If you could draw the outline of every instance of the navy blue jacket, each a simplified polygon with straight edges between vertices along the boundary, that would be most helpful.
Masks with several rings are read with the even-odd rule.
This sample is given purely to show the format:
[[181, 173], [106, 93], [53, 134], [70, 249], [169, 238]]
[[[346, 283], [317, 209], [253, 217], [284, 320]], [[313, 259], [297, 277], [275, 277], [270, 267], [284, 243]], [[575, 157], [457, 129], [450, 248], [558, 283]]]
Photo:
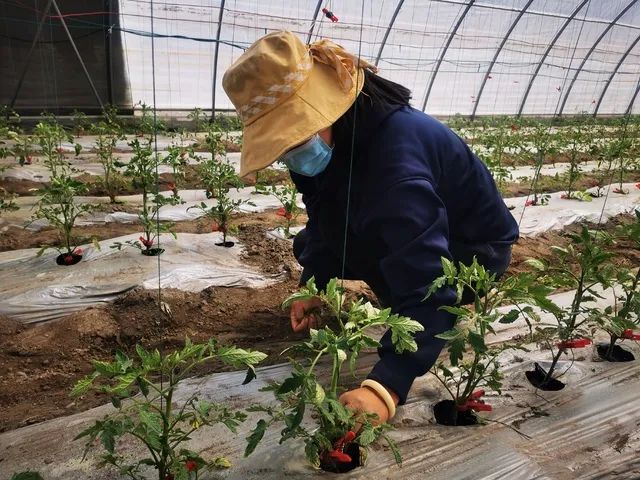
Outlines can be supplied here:
[[[511, 244], [518, 239], [518, 226], [504, 203], [487, 168], [455, 133], [432, 117], [407, 106], [398, 106], [382, 111], [369, 111], [357, 117], [356, 123], [344, 278], [363, 280], [370, 286], [383, 305], [390, 306], [394, 312], [420, 322], [426, 329], [416, 335], [418, 352], [397, 354], [391, 342], [390, 331], [383, 336], [379, 350], [380, 360], [368, 376], [396, 392], [403, 404], [415, 378], [424, 374], [432, 367], [445, 344], [433, 335], [451, 329], [454, 318], [438, 307], [453, 304], [456, 296], [452, 289], [445, 288], [423, 302], [429, 283], [442, 274], [441, 257], [470, 263], [474, 255], [489, 269], [499, 274], [503, 273], [510, 260]], [[309, 218], [306, 228], [294, 242], [294, 249], [303, 269], [302, 284], [313, 275], [319, 288], [324, 288], [329, 279], [341, 276], [350, 165], [350, 142], [336, 143], [330, 164], [321, 175], [311, 178], [290, 173], [303, 198]]]

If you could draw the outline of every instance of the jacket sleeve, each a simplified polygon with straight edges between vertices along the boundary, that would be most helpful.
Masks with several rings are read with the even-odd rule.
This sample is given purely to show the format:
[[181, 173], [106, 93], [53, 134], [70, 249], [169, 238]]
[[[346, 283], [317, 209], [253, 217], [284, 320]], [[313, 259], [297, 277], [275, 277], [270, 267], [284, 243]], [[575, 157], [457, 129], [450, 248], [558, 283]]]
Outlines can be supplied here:
[[453, 326], [454, 319], [452, 315], [438, 309], [441, 305], [452, 305], [455, 301], [455, 292], [450, 288], [443, 288], [427, 300], [423, 300], [429, 286], [433, 280], [442, 274], [441, 257], [451, 258], [448, 246], [448, 222], [445, 207], [428, 178], [413, 177], [395, 182], [378, 196], [380, 201], [370, 203], [361, 225], [365, 233], [372, 241], [372, 246], [389, 293], [389, 301], [393, 312], [416, 320], [424, 326], [424, 331], [416, 333], [417, 352], [397, 354], [391, 340], [391, 334], [388, 330], [383, 337], [378, 351], [380, 359], [368, 376], [391, 389], [399, 396], [401, 405], [406, 402], [407, 395], [415, 378], [424, 375], [435, 363], [446, 341], [434, 337]]
[[300, 285], [304, 285], [311, 277], [315, 277], [315, 281], [316, 285], [320, 290], [324, 289], [331, 278], [340, 276], [341, 272], [341, 263], [339, 259], [330, 249], [323, 239], [317, 228], [313, 214], [309, 211], [309, 219], [304, 230], [294, 239], [294, 252], [303, 270], [300, 280]]

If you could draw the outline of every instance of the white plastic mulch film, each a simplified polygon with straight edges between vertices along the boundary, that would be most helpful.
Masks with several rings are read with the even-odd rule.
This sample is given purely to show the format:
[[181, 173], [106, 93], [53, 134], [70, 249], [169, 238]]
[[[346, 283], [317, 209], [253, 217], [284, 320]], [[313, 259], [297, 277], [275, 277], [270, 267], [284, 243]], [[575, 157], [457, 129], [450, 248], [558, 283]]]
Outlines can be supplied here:
[[[351, 1], [281, 0], [270, 1], [229, 0], [153, 2], [155, 61], [156, 105], [161, 109], [211, 108], [215, 70], [215, 107], [220, 110], [233, 108], [221, 86], [223, 73], [253, 41], [270, 32], [285, 29], [295, 32], [304, 41], [329, 38], [378, 65], [381, 75], [405, 85], [412, 90], [414, 106], [436, 115], [469, 114], [570, 114], [586, 112], [604, 114], [640, 113], [640, 102], [636, 101], [640, 84], [640, 3], [630, 0], [399, 0]], [[131, 86], [132, 103], [142, 100], [153, 105], [151, 43], [151, 2], [139, 0], [120, 0], [120, 17], [126, 66]], [[328, 8], [339, 20], [334, 24], [322, 14], [321, 8]], [[215, 46], [219, 38], [217, 69]]]
[[0, 315], [5, 315], [25, 323], [34, 323], [58, 319], [80, 310], [113, 301], [120, 295], [138, 286], [149, 289], [172, 288], [196, 292], [212, 286], [262, 288], [282, 280], [282, 277], [264, 275], [255, 268], [244, 264], [240, 258], [242, 247], [239, 243], [228, 249], [215, 244], [222, 242], [222, 233], [202, 234], [181, 233], [176, 240], [168, 234], [162, 234], [160, 245], [165, 251], [160, 258], [143, 256], [137, 248], [127, 247], [120, 251], [111, 247], [118, 242], [136, 241], [138, 233], [99, 242], [100, 250], [93, 245], [83, 245], [83, 260], [71, 269], [56, 265], [54, 259], [59, 253], [55, 250], [50, 250], [40, 257], [36, 256], [37, 249], [27, 249], [0, 253]]
[[[390, 434], [398, 443], [404, 457], [403, 468], [396, 466], [389, 450], [375, 446], [370, 453], [366, 467], [352, 471], [344, 478], [434, 480], [467, 479], [503, 480], [640, 479], [640, 403], [639, 362], [612, 363], [599, 360], [592, 347], [573, 351], [558, 363], [566, 388], [557, 392], [536, 391], [526, 380], [525, 373], [536, 361], [545, 366], [551, 355], [531, 343], [526, 352], [505, 350], [499, 358], [504, 374], [502, 396], [490, 392], [485, 398], [494, 411], [482, 414], [488, 425], [469, 427], [447, 427], [434, 424], [432, 406], [447, 395], [432, 375], [416, 379], [405, 406], [400, 408], [392, 423], [398, 428]], [[83, 441], [72, 441], [80, 431], [114, 408], [106, 406], [0, 434], [0, 457], [5, 459], [0, 470], [13, 471], [28, 468], [38, 469], [46, 478], [101, 480], [116, 478], [112, 469], [96, 470], [97, 454], [95, 450], [82, 462]], [[260, 416], [251, 412], [235, 436], [222, 426], [204, 427], [191, 436], [189, 448], [206, 456], [225, 455], [234, 467], [205, 477], [230, 480], [326, 478], [328, 474], [312, 469], [305, 460], [302, 442], [293, 440], [279, 445], [281, 425], [273, 425], [251, 457], [242, 458], [247, 436]], [[219, 373], [182, 382], [173, 399], [179, 405], [192, 395], [242, 409], [258, 403], [271, 404], [274, 395], [260, 390], [274, 380], [280, 381], [290, 373], [289, 364], [259, 368], [257, 380], [241, 386], [245, 372]], [[510, 325], [497, 324], [496, 334], [487, 338], [488, 343], [498, 343], [528, 332], [525, 324], [517, 322]], [[363, 378], [377, 359], [374, 351], [360, 357], [354, 383]], [[569, 306], [575, 291], [554, 295], [554, 301], [560, 305]], [[611, 291], [607, 291], [597, 300], [602, 309], [612, 302]], [[137, 455], [142, 447], [128, 441], [127, 455]], [[623, 345], [640, 357], [640, 348], [631, 341]], [[542, 321], [554, 321], [548, 315]], [[19, 453], [30, 451], [28, 457]]]

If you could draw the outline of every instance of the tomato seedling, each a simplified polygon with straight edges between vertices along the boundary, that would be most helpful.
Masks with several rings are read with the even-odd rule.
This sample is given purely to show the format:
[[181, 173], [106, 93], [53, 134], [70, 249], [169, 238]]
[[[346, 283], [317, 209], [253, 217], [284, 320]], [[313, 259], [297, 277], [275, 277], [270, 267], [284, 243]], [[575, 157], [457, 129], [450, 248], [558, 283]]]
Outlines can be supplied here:
[[[531, 259], [526, 262], [539, 272], [538, 283], [531, 286], [530, 292], [533, 302], [544, 311], [552, 315], [556, 323], [541, 323], [535, 327], [543, 342], [552, 354], [552, 362], [546, 373], [537, 363], [535, 372], [527, 372], [527, 376], [534, 385], [543, 389], [560, 389], [565, 386], [553, 376], [557, 364], [562, 355], [575, 348], [582, 348], [591, 343], [589, 336], [594, 325], [593, 317], [601, 312], [594, 303], [596, 299], [603, 298], [600, 289], [610, 287], [614, 277], [615, 268], [610, 261], [613, 255], [603, 247], [610, 242], [610, 236], [601, 232], [591, 232], [584, 226], [580, 233], [568, 235], [572, 242], [566, 247], [552, 247], [554, 258], [550, 261], [539, 259]], [[560, 306], [548, 297], [549, 292], [540, 288], [541, 284], [553, 289], [575, 290], [570, 306]]]
[[297, 204], [297, 190], [293, 184], [290, 183], [283, 186], [270, 186], [268, 190], [271, 194], [279, 200], [282, 205], [282, 207], [278, 210], [277, 215], [285, 219], [285, 223], [283, 231], [285, 238], [289, 239], [295, 236], [290, 233], [291, 226], [301, 212], [301, 208]]
[[[486, 387], [501, 394], [501, 377], [498, 357], [505, 349], [520, 348], [516, 343], [508, 342], [495, 346], [486, 345], [486, 335], [495, 333], [493, 326], [496, 322], [511, 323], [522, 317], [529, 323], [534, 314], [531, 306], [518, 307], [518, 304], [528, 299], [528, 289], [533, 280], [531, 276], [512, 276], [500, 281], [474, 259], [470, 266], [459, 263], [457, 267], [453, 261], [442, 257], [443, 275], [435, 279], [429, 288], [426, 299], [442, 288], [453, 288], [456, 292], [456, 304], [440, 307], [455, 316], [455, 323], [451, 329], [436, 336], [447, 341], [448, 364], [439, 360], [430, 371], [451, 396], [451, 400], [440, 401], [433, 409], [438, 423], [449, 425], [466, 425], [478, 423], [477, 411], [491, 411], [491, 407], [482, 401]], [[504, 305], [515, 305], [507, 314], [500, 312], [497, 308]]]
[[[339, 288], [337, 279], [331, 279], [324, 290], [319, 292], [312, 277], [302, 289], [285, 300], [282, 308], [287, 308], [295, 301], [319, 298], [328, 315], [337, 320], [338, 326], [334, 329], [327, 325], [318, 329], [311, 329], [308, 340], [285, 350], [307, 358], [308, 363], [289, 358], [293, 372], [282, 382], [276, 382], [264, 390], [273, 392], [277, 402], [276, 406], [255, 405], [250, 411], [265, 413], [266, 418], [260, 419], [248, 439], [245, 455], [251, 455], [269, 427], [277, 423], [284, 423], [285, 427], [281, 432], [280, 443], [293, 438], [304, 439], [306, 457], [313, 466], [340, 472], [341, 464], [352, 463], [354, 467], [360, 458], [361, 449], [365, 455], [367, 447], [379, 439], [384, 439], [393, 453], [397, 463], [401, 464], [401, 457], [396, 445], [387, 433], [392, 427], [387, 423], [375, 425], [377, 417], [348, 409], [339, 402], [339, 396], [343, 389], [342, 374], [343, 364], [347, 362], [353, 375], [359, 354], [366, 348], [378, 348], [379, 342], [371, 336], [370, 329], [382, 326], [391, 330], [393, 342], [397, 352], [414, 351], [418, 348], [412, 334], [424, 329], [417, 321], [391, 313], [390, 309], [379, 310], [361, 300], [353, 301], [346, 307], [344, 303], [344, 292]], [[319, 362], [325, 357], [331, 365], [331, 375], [328, 382], [322, 381], [317, 370]], [[314, 426], [310, 428], [302, 424], [304, 413], [310, 410]], [[356, 435], [356, 425], [362, 425]]]
[[172, 231], [173, 224], [165, 222], [156, 222], [160, 208], [165, 205], [176, 205], [181, 201], [179, 197], [172, 196], [168, 197], [161, 194], [158, 189], [157, 176], [157, 168], [160, 162], [159, 156], [152, 151], [152, 139], [145, 140], [141, 143], [139, 139], [135, 139], [128, 143], [133, 151], [133, 156], [130, 162], [124, 167], [124, 175], [131, 178], [133, 187], [142, 189], [142, 209], [138, 216], [141, 225], [143, 229], [143, 234], [137, 241], [115, 242], [111, 247], [120, 250], [125, 244], [139, 249], [143, 255], [154, 256], [160, 255], [164, 250], [159, 247], [153, 247], [161, 232], [167, 232], [177, 239], [176, 233]]
[[[99, 441], [106, 452], [102, 454], [98, 468], [110, 465], [116, 468], [119, 474], [137, 480], [147, 479], [146, 473], [151, 468], [155, 469], [159, 480], [170, 478], [189, 479], [191, 472], [227, 468], [231, 465], [225, 457], [205, 458], [184, 446], [194, 432], [204, 426], [222, 424], [235, 434], [237, 426], [245, 420], [246, 413], [234, 411], [226, 405], [209, 401], [199, 397], [198, 393], [191, 394], [180, 406], [176, 405], [174, 394], [181, 381], [193, 374], [194, 369], [213, 360], [217, 360], [235, 368], [247, 369], [246, 384], [255, 377], [255, 366], [267, 357], [264, 353], [227, 346], [222, 346], [212, 339], [205, 343], [193, 343], [187, 338], [183, 349], [163, 355], [157, 350], [149, 351], [138, 345], [136, 349], [137, 358], [130, 358], [119, 351], [112, 362], [93, 361], [94, 371], [76, 384], [71, 394], [77, 397], [93, 391], [109, 395], [116, 412], [108, 415], [77, 435], [75, 439], [86, 439], [84, 457]], [[124, 455], [117, 448], [119, 443], [126, 436], [143, 443], [149, 456], [132, 462], [130, 456]]]

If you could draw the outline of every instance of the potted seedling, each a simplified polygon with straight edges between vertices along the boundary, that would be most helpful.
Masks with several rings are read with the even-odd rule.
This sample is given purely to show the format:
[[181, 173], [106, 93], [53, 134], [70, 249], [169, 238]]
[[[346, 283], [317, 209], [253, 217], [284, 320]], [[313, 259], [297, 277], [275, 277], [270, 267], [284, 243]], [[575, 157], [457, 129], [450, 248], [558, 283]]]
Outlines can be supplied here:
[[[487, 346], [485, 339], [488, 334], [495, 333], [493, 325], [497, 322], [510, 324], [522, 316], [528, 323], [534, 314], [531, 306], [517, 307], [518, 303], [526, 299], [533, 277], [524, 275], [510, 277], [498, 282], [496, 275], [489, 272], [474, 259], [469, 267], [460, 262], [458, 267], [450, 260], [442, 257], [443, 275], [434, 280], [427, 293], [426, 299], [444, 287], [456, 290], [456, 301], [454, 305], [440, 307], [455, 316], [455, 323], [451, 329], [436, 336], [447, 341], [448, 364], [439, 360], [430, 371], [450, 395], [451, 399], [438, 402], [434, 407], [436, 422], [443, 425], [472, 425], [480, 422], [477, 412], [493, 410], [482, 398], [487, 388], [501, 393], [501, 377], [498, 357], [505, 349], [520, 348], [517, 344], [504, 343], [498, 346]], [[502, 313], [497, 308], [503, 305], [515, 305], [508, 313]]]
[[161, 233], [166, 232], [170, 233], [177, 238], [172, 230], [173, 224], [165, 222], [157, 222], [160, 208], [165, 205], [176, 205], [181, 201], [179, 197], [172, 196], [168, 197], [161, 194], [158, 190], [156, 171], [160, 161], [158, 156], [153, 152], [150, 139], [142, 142], [137, 138], [128, 143], [133, 151], [133, 156], [130, 162], [126, 164], [123, 174], [131, 179], [133, 187], [142, 189], [142, 209], [138, 216], [144, 234], [134, 241], [116, 242], [110, 247], [120, 250], [125, 244], [140, 250], [143, 255], [150, 256], [157, 256], [163, 253], [165, 249], [155, 246]]
[[33, 151], [34, 137], [26, 134], [22, 134], [18, 131], [12, 131], [14, 130], [8, 132], [8, 138], [14, 141], [13, 146], [9, 150], [12, 154], [17, 162], [22, 166], [27, 165], [31, 165], [33, 161]]
[[489, 151], [484, 152], [479, 155], [493, 176], [498, 188], [500, 192], [504, 193], [505, 182], [512, 178], [510, 169], [504, 165], [504, 156], [508, 149], [515, 144], [514, 140], [515, 136], [511, 134], [506, 125], [501, 124], [497, 128], [487, 131], [482, 132], [479, 139], [481, 144]]
[[[318, 291], [312, 277], [302, 289], [285, 300], [282, 307], [286, 308], [293, 302], [299, 300], [320, 299], [319, 303], [329, 316], [336, 319], [337, 326], [311, 329], [308, 340], [285, 350], [306, 358], [305, 363], [291, 358], [292, 374], [283, 381], [274, 383], [264, 389], [273, 393], [276, 401], [274, 406], [258, 405], [251, 407], [250, 411], [263, 413], [266, 418], [260, 419], [248, 439], [245, 455], [250, 455], [272, 425], [283, 423], [285, 428], [280, 432], [280, 443], [297, 437], [305, 442], [305, 456], [314, 467], [334, 472], [345, 472], [363, 464], [369, 446], [381, 438], [386, 442], [393, 453], [397, 463], [401, 464], [401, 457], [396, 445], [387, 433], [392, 427], [386, 423], [376, 424], [377, 416], [347, 409], [339, 401], [339, 396], [343, 389], [343, 364], [348, 364], [353, 375], [358, 355], [365, 349], [378, 347], [380, 343], [371, 336], [371, 328], [384, 327], [391, 330], [393, 342], [397, 352], [411, 352], [417, 349], [413, 334], [424, 329], [420, 324], [408, 318], [391, 313], [390, 309], [378, 310], [359, 299], [345, 306], [343, 291], [339, 288], [337, 279], [332, 279], [323, 291]], [[323, 359], [328, 360], [331, 366], [331, 374], [328, 382], [322, 381], [318, 371], [319, 364]], [[310, 412], [313, 426], [303, 424], [304, 412]]]
[[136, 135], [139, 137], [149, 137], [157, 130], [164, 130], [164, 125], [156, 119], [154, 119], [153, 108], [142, 101], [139, 101], [133, 108], [140, 107], [140, 117], [136, 124]]
[[235, 242], [227, 241], [227, 235], [230, 231], [231, 227], [230, 222], [232, 215], [237, 212], [240, 206], [244, 204], [253, 204], [245, 200], [232, 200], [229, 195], [230, 188], [237, 189], [244, 185], [232, 166], [226, 161], [213, 158], [203, 161], [200, 165], [200, 173], [207, 190], [207, 196], [216, 200], [215, 205], [209, 206], [203, 202], [199, 205], [187, 208], [187, 210], [194, 208], [201, 210], [205, 216], [213, 220], [211, 232], [221, 232], [223, 236], [222, 243], [216, 243], [217, 246], [223, 246], [229, 248], [233, 246]]
[[[9, 194], [4, 188], [0, 187], [0, 214], [7, 212], [14, 211], [19, 209], [15, 202], [15, 198], [18, 196], [14, 194]], [[0, 166], [0, 174], [5, 169]]]
[[103, 169], [103, 175], [99, 177], [99, 181], [110, 199], [110, 203], [117, 203], [116, 197], [125, 184], [125, 180], [121, 170], [125, 165], [114, 156], [114, 151], [118, 141], [124, 137], [120, 132], [119, 127], [103, 122], [91, 126], [93, 133], [97, 135], [95, 146], [99, 161]]
[[[59, 265], [74, 265], [82, 259], [83, 251], [77, 246], [73, 244], [72, 231], [77, 218], [95, 209], [92, 205], [75, 201], [74, 197], [85, 194], [88, 190], [86, 185], [72, 177], [74, 170], [66, 160], [64, 154], [64, 150], [60, 146], [61, 142], [69, 139], [69, 136], [57, 122], [40, 122], [35, 129], [35, 135], [44, 156], [44, 163], [50, 172], [50, 180], [41, 190], [41, 195], [31, 221], [44, 219], [60, 233], [63, 243], [62, 248], [54, 247], [60, 252], [55, 262]], [[49, 247], [45, 246], [39, 250], [37, 255], [41, 256]], [[93, 241], [98, 249], [97, 242]]]
[[193, 127], [193, 131], [197, 133], [198, 132], [202, 132], [206, 130], [207, 122], [206, 114], [204, 112], [201, 108], [195, 108], [186, 116], [191, 122]]
[[180, 185], [185, 179], [185, 168], [187, 164], [187, 160], [189, 156], [193, 155], [193, 149], [190, 147], [186, 147], [174, 145], [168, 147], [168, 152], [161, 161], [162, 163], [171, 167], [173, 176], [173, 181], [168, 184], [169, 187], [175, 198], [179, 195], [178, 190]]
[[588, 192], [580, 191], [575, 188], [575, 184], [581, 175], [580, 159], [582, 154], [582, 149], [587, 135], [582, 124], [578, 124], [568, 127], [567, 149], [569, 158], [569, 162], [568, 169], [566, 173], [567, 185], [565, 192], [561, 196], [562, 199], [570, 199], [582, 201], [591, 201], [592, 197]]
[[282, 230], [285, 238], [288, 239], [293, 238], [296, 234], [291, 234], [290, 230], [292, 225], [302, 210], [297, 206], [297, 190], [293, 184], [290, 183], [282, 186], [270, 186], [269, 192], [279, 200], [282, 206], [277, 212], [276, 214], [285, 219], [285, 224]]
[[549, 196], [540, 193], [538, 182], [541, 170], [547, 158], [555, 153], [556, 149], [556, 137], [549, 126], [542, 122], [538, 122], [533, 125], [531, 135], [520, 137], [519, 151], [521, 155], [534, 163], [534, 175], [532, 181], [532, 192], [533, 198], [527, 201], [525, 206], [532, 206], [547, 205], [549, 200]]
[[72, 113], [74, 128], [74, 132], [77, 138], [84, 134], [87, 129], [89, 128], [90, 124], [88, 120], [87, 115], [83, 112], [76, 110], [75, 109]]
[[[529, 292], [534, 304], [554, 318], [554, 322], [541, 323], [535, 327], [542, 343], [550, 350], [552, 358], [550, 366], [546, 371], [536, 362], [533, 371], [526, 371], [527, 379], [535, 386], [543, 390], [561, 390], [565, 385], [554, 374], [558, 362], [562, 356], [575, 349], [583, 348], [592, 343], [589, 336], [594, 325], [593, 317], [600, 311], [594, 303], [597, 298], [602, 299], [601, 289], [610, 287], [614, 276], [615, 269], [610, 260], [613, 255], [603, 247], [611, 241], [609, 236], [602, 232], [591, 232], [584, 226], [580, 233], [567, 235], [572, 242], [566, 247], [553, 246], [554, 258], [550, 261], [542, 259], [530, 259], [526, 263], [539, 272], [538, 282]], [[540, 290], [540, 284], [555, 289], [575, 290], [570, 306], [561, 306], [548, 298], [547, 292]]]
[[[182, 349], [162, 356], [158, 350], [151, 351], [136, 345], [136, 357], [130, 358], [119, 351], [112, 362], [93, 361], [94, 371], [75, 385], [71, 395], [78, 397], [92, 391], [108, 395], [116, 410], [77, 435], [75, 439], [86, 439], [84, 456], [100, 442], [104, 449], [98, 469], [109, 465], [117, 469], [118, 474], [136, 480], [146, 479], [151, 470], [155, 470], [158, 480], [198, 478], [198, 473], [229, 467], [231, 462], [223, 457], [205, 458], [186, 447], [191, 435], [202, 427], [222, 424], [235, 434], [237, 426], [245, 420], [247, 414], [233, 410], [227, 405], [209, 401], [194, 392], [179, 406], [174, 397], [177, 388], [182, 380], [194, 374], [194, 369], [216, 360], [233, 367], [247, 369], [246, 384], [255, 377], [255, 366], [267, 356], [261, 352], [220, 345], [212, 339], [205, 343], [192, 343], [188, 338]], [[121, 443], [127, 437], [143, 444], [147, 454], [144, 458], [130, 459]]]
[[[610, 340], [608, 344], [602, 344], [597, 346], [598, 355], [605, 360], [616, 362], [634, 361], [634, 354], [616, 343], [623, 340], [640, 340], [640, 268], [630, 269], [618, 266], [616, 270], [615, 279], [612, 289], [614, 294], [614, 300], [613, 305], [606, 307], [604, 311], [595, 314], [594, 321], [602, 327], [609, 334]], [[620, 228], [618, 234], [618, 240], [628, 241], [638, 249], [640, 249], [640, 209], [635, 210], [636, 221]]]

